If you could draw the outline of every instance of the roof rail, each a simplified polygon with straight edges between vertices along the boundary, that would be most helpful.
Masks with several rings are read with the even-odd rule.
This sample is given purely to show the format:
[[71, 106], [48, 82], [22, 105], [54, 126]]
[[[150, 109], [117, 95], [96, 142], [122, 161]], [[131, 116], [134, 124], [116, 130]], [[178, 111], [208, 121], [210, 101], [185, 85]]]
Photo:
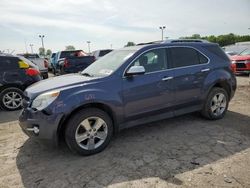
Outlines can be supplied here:
[[136, 46], [144, 45], [153, 44], [158, 44], [164, 42], [162, 41], [151, 41], [153, 42], [140, 43], [136, 44]]
[[209, 41], [201, 39], [168, 39], [170, 40], [165, 40], [164, 43], [184, 43], [189, 42], [200, 43], [198, 42], [203, 43], [209, 43]]

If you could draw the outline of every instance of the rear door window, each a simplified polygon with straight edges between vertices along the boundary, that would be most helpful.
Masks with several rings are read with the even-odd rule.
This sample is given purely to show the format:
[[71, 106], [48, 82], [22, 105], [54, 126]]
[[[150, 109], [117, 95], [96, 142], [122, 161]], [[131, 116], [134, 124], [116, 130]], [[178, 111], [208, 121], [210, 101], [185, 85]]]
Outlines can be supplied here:
[[171, 68], [185, 67], [194, 65], [203, 64], [208, 62], [208, 59], [202, 54], [196, 50], [192, 48], [186, 47], [171, 47], [173, 48], [169, 48], [169, 51], [171, 58], [172, 61]]

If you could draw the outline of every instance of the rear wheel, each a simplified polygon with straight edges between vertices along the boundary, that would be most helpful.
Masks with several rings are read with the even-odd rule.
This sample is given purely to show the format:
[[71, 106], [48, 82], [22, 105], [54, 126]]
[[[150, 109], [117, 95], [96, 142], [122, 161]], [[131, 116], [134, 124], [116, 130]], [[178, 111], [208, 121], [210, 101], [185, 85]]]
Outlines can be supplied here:
[[228, 107], [229, 99], [227, 92], [222, 88], [214, 87], [210, 92], [205, 103], [202, 111], [202, 115], [206, 118], [211, 120], [215, 120], [223, 118], [226, 112]]
[[113, 131], [113, 126], [112, 121], [108, 114], [105, 112], [96, 108], [89, 108], [80, 111], [72, 117], [67, 125], [65, 132], [65, 139], [67, 144], [72, 151], [77, 153], [81, 155], [91, 155], [100, 152], [106, 148], [110, 141], [112, 137]]
[[7, 88], [3, 90], [0, 94], [0, 104], [1, 108], [5, 110], [12, 111], [17, 110], [22, 108], [21, 104], [22, 104], [23, 95], [23, 91], [17, 88], [11, 87], [12, 88]]

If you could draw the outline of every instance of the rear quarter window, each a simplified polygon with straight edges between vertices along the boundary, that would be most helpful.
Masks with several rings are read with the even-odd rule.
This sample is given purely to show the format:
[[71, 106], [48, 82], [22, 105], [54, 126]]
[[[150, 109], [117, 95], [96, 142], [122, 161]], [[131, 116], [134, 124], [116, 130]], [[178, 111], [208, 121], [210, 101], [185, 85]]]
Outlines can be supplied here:
[[204, 46], [205, 50], [206, 49], [211, 53], [222, 59], [226, 61], [230, 61], [229, 57], [228, 57], [222, 49], [218, 46]]
[[208, 59], [202, 54], [198, 51], [193, 48], [187, 47], [173, 47], [169, 49], [170, 54], [172, 62], [171, 68], [183, 67], [195, 65], [202, 64], [204, 64], [208, 62]]

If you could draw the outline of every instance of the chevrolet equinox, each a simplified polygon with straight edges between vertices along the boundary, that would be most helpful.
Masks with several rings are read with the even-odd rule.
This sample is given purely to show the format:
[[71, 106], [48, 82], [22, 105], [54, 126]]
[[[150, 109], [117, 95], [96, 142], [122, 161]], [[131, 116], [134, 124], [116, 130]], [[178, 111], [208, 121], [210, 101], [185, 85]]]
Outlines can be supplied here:
[[59, 140], [64, 139], [71, 150], [81, 155], [90, 155], [102, 151], [109, 143], [113, 135], [122, 129], [137, 125], [168, 118], [200, 110], [202, 116], [211, 120], [215, 120], [223, 118], [227, 110], [229, 102], [236, 90], [236, 80], [231, 68], [230, 60], [220, 47], [216, 44], [198, 40], [169, 40], [163, 42], [147, 43], [112, 51], [92, 64], [80, 73], [61, 76], [38, 82], [27, 88], [24, 93], [23, 110], [19, 119], [20, 125], [23, 131], [30, 136], [51, 141], [57, 145]]

